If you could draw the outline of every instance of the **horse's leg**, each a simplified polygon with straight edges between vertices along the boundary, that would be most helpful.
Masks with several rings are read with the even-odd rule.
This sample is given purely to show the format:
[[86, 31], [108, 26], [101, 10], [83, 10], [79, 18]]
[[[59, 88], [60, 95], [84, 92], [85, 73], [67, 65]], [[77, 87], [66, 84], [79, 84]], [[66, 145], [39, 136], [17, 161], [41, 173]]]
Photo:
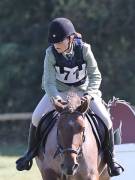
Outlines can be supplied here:
[[46, 169], [48, 170], [41, 171], [41, 173], [43, 180], [59, 180], [60, 178], [57, 173], [56, 173], [51, 169]]
[[95, 175], [93, 175], [89, 177], [84, 180], [99, 180], [99, 176]]
[[99, 180], [99, 175], [98, 171], [92, 170], [91, 169], [87, 176], [84, 176], [84, 179], [87, 180]]
[[109, 176], [107, 168], [105, 168], [100, 176], [99, 180], [110, 180], [110, 176]]
[[92, 175], [91, 176], [88, 180], [99, 180], [99, 174], [97, 173]]

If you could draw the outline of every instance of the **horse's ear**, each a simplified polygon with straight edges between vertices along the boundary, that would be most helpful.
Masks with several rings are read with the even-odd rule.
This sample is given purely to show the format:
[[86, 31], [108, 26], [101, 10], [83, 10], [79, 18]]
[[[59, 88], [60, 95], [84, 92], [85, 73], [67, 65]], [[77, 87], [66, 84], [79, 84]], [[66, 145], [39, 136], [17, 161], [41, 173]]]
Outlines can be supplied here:
[[88, 110], [89, 104], [89, 102], [87, 101], [83, 102], [81, 104], [77, 109], [77, 111], [82, 112], [80, 113], [84, 113]]
[[57, 100], [53, 99], [53, 103], [55, 107], [55, 108], [58, 112], [62, 112], [67, 106], [67, 103], [63, 101], [64, 102], [60, 102]]

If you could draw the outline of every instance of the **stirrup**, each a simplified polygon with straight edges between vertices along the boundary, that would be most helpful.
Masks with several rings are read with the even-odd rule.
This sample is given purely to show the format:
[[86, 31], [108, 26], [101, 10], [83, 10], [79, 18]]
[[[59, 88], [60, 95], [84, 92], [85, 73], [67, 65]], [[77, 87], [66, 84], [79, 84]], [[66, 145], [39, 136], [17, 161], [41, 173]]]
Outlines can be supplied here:
[[33, 147], [33, 150], [29, 150], [23, 157], [19, 158], [16, 162], [16, 169], [20, 171], [26, 170], [30, 170], [33, 164], [33, 160], [32, 159], [37, 156], [38, 152], [38, 147], [37, 145], [34, 149]]
[[112, 166], [108, 165], [108, 173], [110, 177], [117, 176], [119, 176], [124, 170], [124, 169], [121, 165], [116, 162], [114, 162], [112, 163], [118, 166], [111, 167], [113, 166], [111, 165]]
[[18, 171], [29, 170], [31, 169], [33, 162], [33, 160], [31, 159], [27, 159], [27, 157], [22, 157], [16, 161], [16, 168]]

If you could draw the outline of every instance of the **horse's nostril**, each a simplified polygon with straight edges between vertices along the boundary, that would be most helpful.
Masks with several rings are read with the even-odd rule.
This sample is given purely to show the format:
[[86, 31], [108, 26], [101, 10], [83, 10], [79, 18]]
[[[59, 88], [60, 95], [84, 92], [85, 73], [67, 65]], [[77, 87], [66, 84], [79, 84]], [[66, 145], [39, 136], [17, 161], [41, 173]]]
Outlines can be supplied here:
[[78, 163], [74, 164], [74, 165], [72, 169], [75, 170], [78, 168], [79, 164]]
[[61, 168], [63, 169], [64, 165], [65, 164], [61, 164]]
[[69, 166], [65, 166], [62, 162], [61, 167], [61, 168], [64, 174], [69, 175], [74, 175], [77, 171], [79, 165], [80, 164], [76, 163], [72, 166], [73, 165]]

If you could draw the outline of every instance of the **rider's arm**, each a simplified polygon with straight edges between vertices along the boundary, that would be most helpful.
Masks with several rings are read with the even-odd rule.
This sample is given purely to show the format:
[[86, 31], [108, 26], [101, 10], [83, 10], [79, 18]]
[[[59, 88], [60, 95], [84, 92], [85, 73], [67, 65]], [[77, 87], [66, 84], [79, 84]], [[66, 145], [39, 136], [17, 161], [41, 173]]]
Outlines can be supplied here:
[[44, 62], [44, 72], [42, 82], [42, 87], [45, 91], [51, 98], [60, 99], [61, 99], [61, 98], [58, 91], [56, 87], [56, 83], [55, 70], [55, 66], [54, 68], [55, 63], [55, 59], [53, 54], [52, 51], [51, 47], [49, 47], [48, 49], [47, 47], [46, 54]]
[[87, 71], [89, 83], [88, 84], [86, 92], [87, 93], [90, 95], [95, 94], [99, 91], [100, 83], [101, 85], [101, 80], [102, 80], [100, 71], [99, 71], [97, 63], [93, 54], [91, 50], [91, 49], [90, 45], [85, 43], [83, 49], [83, 56], [85, 61], [86, 59], [87, 65]]

